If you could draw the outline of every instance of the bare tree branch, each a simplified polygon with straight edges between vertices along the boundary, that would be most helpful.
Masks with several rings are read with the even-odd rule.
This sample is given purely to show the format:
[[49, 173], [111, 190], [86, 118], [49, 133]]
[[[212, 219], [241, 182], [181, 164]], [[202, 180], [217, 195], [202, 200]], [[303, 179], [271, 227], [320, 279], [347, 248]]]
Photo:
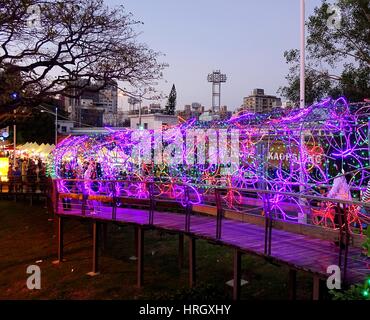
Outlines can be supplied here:
[[[39, 103], [44, 99], [57, 94], [69, 96], [73, 95], [72, 91], [81, 92], [86, 85], [81, 85], [77, 80], [84, 78], [91, 82], [110, 83], [114, 80], [124, 82], [133, 87], [138, 86], [149, 86], [162, 77], [162, 71], [165, 65], [158, 62], [160, 54], [150, 49], [144, 44], [137, 42], [137, 33], [135, 29], [141, 22], [134, 20], [130, 13], [126, 13], [123, 7], [110, 8], [103, 4], [103, 0], [72, 0], [66, 1], [16, 0], [0, 0], [0, 70], [2, 79], [7, 79], [0, 82], [0, 104], [5, 110], [15, 104], [8, 97], [10, 92], [16, 91], [21, 94], [22, 105], [32, 106]], [[30, 19], [35, 17], [30, 14], [30, 6], [41, 9], [39, 17], [40, 27], [30, 25]]]

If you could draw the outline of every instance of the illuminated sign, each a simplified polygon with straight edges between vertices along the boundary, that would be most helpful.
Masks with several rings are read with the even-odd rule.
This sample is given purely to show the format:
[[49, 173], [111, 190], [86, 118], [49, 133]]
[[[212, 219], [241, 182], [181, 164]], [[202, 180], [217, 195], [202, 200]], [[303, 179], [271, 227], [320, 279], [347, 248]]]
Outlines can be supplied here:
[[3, 157], [1, 158], [0, 159], [0, 181], [7, 181], [9, 165], [9, 159], [7, 157]]

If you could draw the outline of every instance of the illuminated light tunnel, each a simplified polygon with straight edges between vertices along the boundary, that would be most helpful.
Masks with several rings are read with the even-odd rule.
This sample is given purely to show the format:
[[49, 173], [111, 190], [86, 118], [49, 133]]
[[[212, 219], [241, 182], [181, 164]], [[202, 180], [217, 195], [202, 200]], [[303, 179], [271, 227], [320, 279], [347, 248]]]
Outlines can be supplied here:
[[[313, 195], [322, 195], [322, 188], [330, 188], [334, 178], [344, 170], [346, 174], [351, 173], [350, 186], [354, 197], [359, 197], [360, 189], [367, 185], [369, 178], [369, 123], [369, 104], [350, 106], [344, 97], [335, 100], [328, 98], [304, 109], [293, 110], [287, 115], [260, 115], [245, 113], [238, 114], [226, 121], [202, 122], [194, 119], [183, 122], [176, 126], [159, 131], [147, 130], [116, 130], [107, 128], [107, 134], [91, 136], [72, 136], [62, 141], [49, 158], [49, 172], [53, 178], [64, 178], [106, 180], [132, 180], [132, 188], [125, 190], [130, 196], [147, 197], [148, 193], [137, 181], [156, 181], [165, 183], [162, 192], [171, 193], [173, 198], [181, 198], [181, 203], [185, 201], [184, 191], [175, 183], [185, 183], [190, 185], [196, 196], [191, 199], [192, 203], [201, 203], [210, 189], [215, 186], [230, 188], [224, 198], [229, 208], [239, 210], [242, 203], [242, 196], [237, 189], [264, 189], [286, 193], [301, 193]], [[275, 194], [271, 200], [272, 208], [278, 218], [297, 220], [304, 210], [297, 197], [292, 197], [282, 194]], [[298, 215], [290, 215], [281, 204], [287, 202], [295, 203], [299, 211]], [[90, 175], [91, 162], [98, 168], [94, 177]], [[317, 219], [319, 225], [323, 220]]]

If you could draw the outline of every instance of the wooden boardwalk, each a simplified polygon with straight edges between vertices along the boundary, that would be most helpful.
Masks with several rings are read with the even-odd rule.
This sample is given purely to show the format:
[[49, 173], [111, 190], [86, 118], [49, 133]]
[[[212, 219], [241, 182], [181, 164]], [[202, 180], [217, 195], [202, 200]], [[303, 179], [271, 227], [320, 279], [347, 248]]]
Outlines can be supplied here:
[[[153, 225], [149, 225], [149, 209], [117, 208], [115, 223], [132, 224], [141, 228], [155, 228], [187, 235], [193, 238], [199, 238], [234, 248], [237, 252], [253, 254], [264, 257], [275, 263], [286, 265], [293, 270], [302, 270], [310, 273], [319, 279], [324, 279], [328, 277], [327, 266], [339, 264], [339, 249], [333, 242], [273, 228], [271, 239], [271, 253], [266, 255], [264, 250], [265, 246], [265, 228], [259, 225], [228, 219], [222, 219], [222, 233], [220, 239], [216, 239], [216, 217], [192, 214], [189, 233], [185, 231], [185, 214], [170, 212], [162, 212], [154, 211]], [[361, 254], [359, 248], [349, 246], [348, 253], [347, 272], [346, 277], [347, 283], [355, 283], [362, 282], [370, 273], [370, 260]], [[91, 220], [95, 222], [112, 222], [112, 207], [100, 206], [96, 213], [91, 214], [88, 209], [83, 216], [80, 210], [73, 209], [66, 212], [59, 203], [58, 210], [58, 216], [63, 218], [72, 217]]]

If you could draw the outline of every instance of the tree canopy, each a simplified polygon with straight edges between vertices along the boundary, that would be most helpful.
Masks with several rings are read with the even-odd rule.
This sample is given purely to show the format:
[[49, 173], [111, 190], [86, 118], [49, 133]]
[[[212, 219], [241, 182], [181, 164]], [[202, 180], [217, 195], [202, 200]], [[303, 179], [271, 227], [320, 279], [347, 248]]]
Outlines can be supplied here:
[[[345, 95], [350, 101], [357, 102], [369, 97], [370, 73], [370, 56], [369, 52], [370, 26], [370, 11], [368, 6], [369, 0], [338, 0], [335, 7], [331, 6], [327, 1], [323, 0], [322, 4], [314, 9], [314, 14], [308, 18], [307, 24], [306, 86], [306, 103], [310, 104], [326, 96], [332, 96]], [[299, 103], [299, 51], [294, 49], [285, 52], [284, 56], [290, 67], [286, 78], [289, 85], [279, 88], [280, 93], [286, 98], [297, 104]]]

